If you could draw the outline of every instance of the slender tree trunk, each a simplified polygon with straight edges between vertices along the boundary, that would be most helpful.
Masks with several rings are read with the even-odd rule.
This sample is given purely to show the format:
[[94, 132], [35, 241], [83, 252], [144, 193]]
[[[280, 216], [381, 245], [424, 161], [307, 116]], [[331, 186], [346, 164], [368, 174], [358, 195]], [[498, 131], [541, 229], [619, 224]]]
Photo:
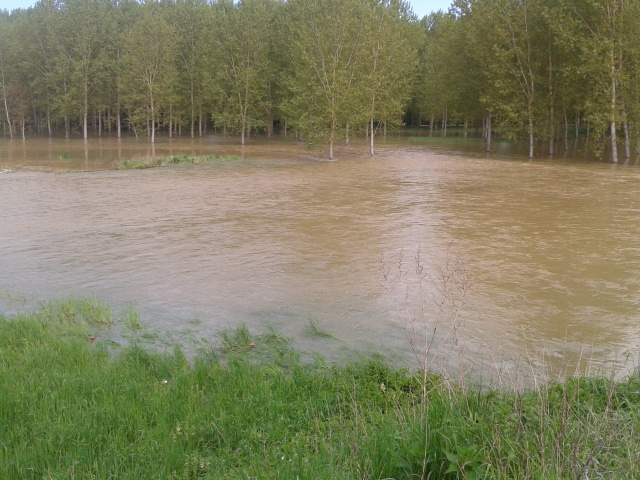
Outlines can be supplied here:
[[155, 113], [153, 96], [151, 96], [150, 100], [150, 104], [151, 108], [150, 111], [151, 115], [150, 122], [150, 141], [153, 145], [155, 142]]
[[624, 121], [622, 125], [623, 125], [624, 139], [624, 143], [625, 159], [629, 159], [631, 156], [631, 147], [629, 130], [628, 123], [627, 121]]
[[116, 111], [116, 136], [117, 138], [121, 138], [122, 132], [122, 128], [121, 113], [120, 104], [118, 103]]
[[492, 118], [491, 114], [489, 114], [486, 120], [486, 152], [491, 152], [492, 132]]
[[549, 132], [548, 147], [548, 151], [549, 155], [554, 155], [555, 130], [553, 122], [554, 110], [553, 106], [550, 107], [549, 118]]
[[83, 134], [83, 139], [88, 139], [88, 111], [89, 105], [88, 96], [88, 84], [85, 80], [84, 87], [84, 105], [82, 122]]
[[374, 145], [374, 122], [373, 118], [371, 118], [369, 127], [371, 131], [369, 141], [370, 151], [370, 155], [371, 157], [375, 156]]
[[350, 139], [350, 131], [349, 133], [350, 128], [349, 123], [347, 123], [345, 129], [345, 145], [349, 145]]
[[565, 107], [564, 112], [564, 145], [565, 151], [569, 151], [568, 136], [569, 126], [567, 113]]
[[10, 112], [9, 110], [6, 90], [4, 78], [4, 71], [3, 74], [2, 79], [3, 97], [5, 113], [7, 121], [7, 126], [8, 124], [10, 138], [13, 138], [14, 135], [10, 116]]
[[242, 116], [241, 129], [241, 145], [245, 145], [245, 138], [246, 124], [246, 120], [244, 116]]
[[267, 121], [267, 136], [268, 140], [273, 138], [274, 130], [274, 122], [273, 115], [271, 111], [269, 111]]
[[614, 53], [613, 48], [610, 53], [611, 57], [611, 109], [610, 116], [611, 114], [610, 122], [611, 144], [611, 159], [612, 163], [617, 163], [618, 161], [617, 143], [616, 120], [616, 105], [617, 101], [616, 84], [616, 70]]
[[191, 109], [190, 133], [192, 139], [195, 138], [195, 111], [194, 90], [194, 86], [192, 81], [191, 86], [191, 93], [190, 97]]
[[533, 124], [533, 120], [530, 116], [529, 120], [529, 124], [528, 128], [529, 132], [529, 152], [528, 156], [531, 160], [532, 159], [534, 155], [534, 141]]
[[335, 118], [336, 117], [332, 118], [331, 128], [329, 138], [329, 160], [334, 160], [334, 145], [336, 134], [337, 127], [337, 123]]
[[553, 72], [553, 63], [552, 52], [549, 48], [548, 61], [548, 90], [549, 110], [548, 114], [549, 132], [549, 143], [548, 145], [549, 155], [553, 155], [554, 153], [555, 130], [554, 107]]
[[446, 107], [443, 111], [442, 126], [442, 136], [445, 137], [447, 136], [447, 130], [448, 114], [447, 109]]

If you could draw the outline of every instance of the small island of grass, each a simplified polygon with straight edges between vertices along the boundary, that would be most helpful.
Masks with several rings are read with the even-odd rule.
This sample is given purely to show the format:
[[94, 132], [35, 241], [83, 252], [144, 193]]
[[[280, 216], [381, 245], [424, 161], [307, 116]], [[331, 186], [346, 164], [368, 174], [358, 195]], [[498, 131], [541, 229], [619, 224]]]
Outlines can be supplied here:
[[138, 158], [127, 159], [123, 160], [116, 165], [115, 169], [142, 169], [160, 167], [175, 164], [199, 164], [214, 163], [231, 162], [243, 160], [243, 157], [235, 155], [224, 157], [209, 155], [200, 155], [196, 156], [184, 155], [177, 156], [172, 155], [164, 157], [142, 159]]

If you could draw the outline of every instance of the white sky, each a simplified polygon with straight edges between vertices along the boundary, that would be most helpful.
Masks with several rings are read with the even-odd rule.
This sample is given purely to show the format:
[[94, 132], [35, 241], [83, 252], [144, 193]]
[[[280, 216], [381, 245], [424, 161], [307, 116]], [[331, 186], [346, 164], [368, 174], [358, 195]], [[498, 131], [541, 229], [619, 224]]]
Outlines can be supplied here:
[[[442, 10], [446, 11], [452, 2], [452, 0], [409, 0], [409, 2], [413, 7], [414, 12], [421, 18], [433, 11]], [[34, 5], [37, 0], [0, 0], [0, 9], [12, 10], [18, 8], [27, 8]]]

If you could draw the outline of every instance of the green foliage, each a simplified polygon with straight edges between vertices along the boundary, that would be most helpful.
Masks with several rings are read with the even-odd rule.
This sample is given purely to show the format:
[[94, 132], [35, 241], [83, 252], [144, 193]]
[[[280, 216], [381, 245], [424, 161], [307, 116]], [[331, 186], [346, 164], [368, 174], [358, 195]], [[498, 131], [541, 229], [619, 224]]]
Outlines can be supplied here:
[[37, 315], [47, 321], [58, 322], [62, 324], [99, 325], [109, 325], [113, 323], [113, 313], [111, 307], [103, 303], [90, 299], [67, 299], [63, 300], [52, 300], [41, 304]]
[[213, 115], [216, 123], [241, 136], [241, 143], [244, 144], [246, 135], [257, 128], [265, 126], [270, 109], [269, 100], [269, 92], [276, 75], [271, 66], [274, 60], [270, 57], [273, 28], [273, 14], [276, 3], [269, 0], [252, 0], [238, 3], [237, 8], [228, 8], [223, 4], [218, 10], [218, 14], [215, 19], [215, 34], [212, 38], [213, 61], [219, 66], [215, 73], [217, 82], [214, 90], [222, 99], [219, 109]]
[[408, 116], [433, 123], [483, 126], [489, 140], [488, 122], [507, 139], [529, 139], [532, 155], [534, 139], [544, 138], [551, 152], [555, 141], [562, 136], [567, 149], [570, 130], [577, 135], [588, 121], [589, 131], [608, 134], [600, 141], [589, 142], [593, 149], [610, 144], [613, 156], [618, 131], [623, 130], [627, 157], [640, 131], [640, 94], [635, 80], [640, 72], [640, 3], [620, 0], [496, 0], [454, 1], [449, 12], [437, 12], [417, 22], [406, 1], [373, 2], [365, 0], [249, 0], [237, 2], [190, 0], [175, 2], [115, 2], [108, 0], [71, 0], [63, 2], [39, 2], [31, 9], [0, 14], [0, 119], [8, 136], [61, 129], [68, 135], [80, 131], [86, 138], [92, 127], [122, 133], [122, 124], [137, 136], [146, 134], [152, 143], [160, 129], [175, 135], [187, 129], [194, 138], [196, 122], [201, 136], [209, 123], [226, 133], [240, 133], [242, 143], [250, 133], [266, 129], [271, 134], [275, 121], [303, 136], [307, 143], [329, 143], [330, 149], [346, 136], [368, 132], [371, 154], [377, 128], [401, 124]]
[[233, 155], [225, 157], [209, 156], [191, 156], [185, 155], [177, 156], [160, 157], [149, 159], [125, 159], [116, 166], [117, 169], [143, 169], [166, 166], [176, 164], [202, 164], [211, 163], [234, 162], [243, 160], [243, 157]]
[[315, 320], [311, 318], [307, 326], [307, 331], [311, 336], [323, 338], [335, 338], [335, 336], [330, 332], [320, 327]]
[[121, 317], [120, 323], [127, 327], [129, 329], [135, 331], [141, 330], [143, 328], [143, 324], [139, 314], [132, 302], [127, 307], [123, 313]]
[[208, 348], [189, 361], [177, 346], [172, 353], [161, 353], [135, 346], [113, 351], [106, 342], [89, 340], [83, 323], [105, 308], [79, 301], [73, 306], [66, 302], [51, 302], [35, 314], [0, 320], [0, 477], [5, 478], [235, 478], [394, 479], [629, 478], [639, 478], [640, 378], [636, 373], [620, 383], [604, 378], [577, 378], [529, 392], [487, 391], [457, 385], [446, 377], [430, 375], [424, 379], [406, 371], [391, 368], [380, 358], [338, 368], [322, 362], [306, 364], [292, 351], [289, 340], [272, 329], [256, 336], [244, 326], [221, 333], [221, 346]]

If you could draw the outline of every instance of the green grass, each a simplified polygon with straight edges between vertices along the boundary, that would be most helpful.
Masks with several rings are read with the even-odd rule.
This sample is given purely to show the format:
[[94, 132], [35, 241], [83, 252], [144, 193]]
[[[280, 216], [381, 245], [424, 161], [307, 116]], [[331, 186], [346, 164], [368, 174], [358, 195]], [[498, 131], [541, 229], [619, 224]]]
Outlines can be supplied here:
[[313, 318], [310, 318], [306, 329], [308, 334], [313, 337], [324, 338], [337, 338], [331, 332], [325, 329], [321, 328]]
[[133, 303], [127, 304], [127, 306], [121, 317], [120, 322], [122, 324], [129, 330], [134, 331], [142, 330], [144, 325], [143, 324], [139, 314]]
[[239, 156], [233, 155], [227, 157], [209, 156], [193, 156], [185, 155], [175, 156], [171, 156], [146, 159], [126, 159], [117, 164], [116, 169], [143, 169], [156, 167], [160, 167], [173, 164], [196, 164], [213, 163], [230, 162], [242, 160], [243, 158]]
[[311, 364], [303, 363], [286, 338], [272, 329], [257, 335], [244, 326], [220, 333], [220, 345], [213, 345], [189, 361], [177, 345], [170, 354], [133, 346], [114, 351], [105, 340], [92, 341], [87, 333], [104, 326], [105, 306], [70, 300], [44, 304], [37, 313], [0, 319], [0, 478], [15, 479], [333, 479], [533, 479], [640, 478], [640, 378], [636, 374], [619, 383], [605, 378], [580, 378], [552, 384], [533, 392], [487, 391], [460, 386], [445, 377], [416, 375], [389, 367], [378, 359], [338, 368], [321, 360]]

